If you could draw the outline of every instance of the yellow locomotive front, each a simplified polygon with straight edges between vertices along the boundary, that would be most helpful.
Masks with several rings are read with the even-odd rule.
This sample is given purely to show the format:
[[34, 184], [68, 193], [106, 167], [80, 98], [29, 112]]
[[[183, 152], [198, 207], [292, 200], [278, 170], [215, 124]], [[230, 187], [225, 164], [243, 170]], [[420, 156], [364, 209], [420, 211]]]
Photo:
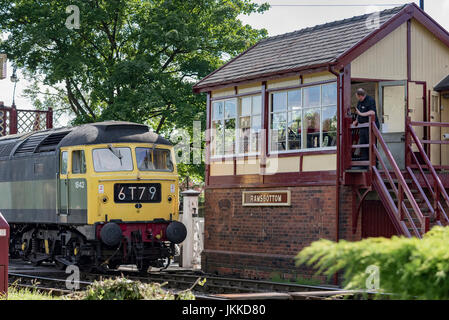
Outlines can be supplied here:
[[70, 216], [80, 210], [86, 212], [86, 223], [83, 233], [88, 239], [76, 248], [76, 263], [82, 265], [107, 266], [112, 269], [122, 264], [136, 264], [139, 270], [144, 271], [150, 266], [167, 267], [175, 251], [175, 244], [181, 243], [186, 238], [186, 227], [179, 221], [179, 187], [173, 147], [164, 139], [149, 139], [148, 133], [144, 133], [144, 138], [129, 137], [117, 139], [111, 138], [95, 139], [99, 142], [105, 139], [106, 143], [97, 143], [83, 145], [70, 143], [60, 148], [60, 184], [59, 214]]
[[88, 193], [88, 225], [106, 221], [121, 220], [125, 222], [146, 221], [153, 221], [158, 219], [173, 220], [178, 220], [179, 193], [177, 172], [173, 159], [173, 149], [168, 146], [144, 144], [110, 144], [89, 146], [85, 148], [86, 160], [88, 174], [87, 183], [88, 189], [92, 191]]

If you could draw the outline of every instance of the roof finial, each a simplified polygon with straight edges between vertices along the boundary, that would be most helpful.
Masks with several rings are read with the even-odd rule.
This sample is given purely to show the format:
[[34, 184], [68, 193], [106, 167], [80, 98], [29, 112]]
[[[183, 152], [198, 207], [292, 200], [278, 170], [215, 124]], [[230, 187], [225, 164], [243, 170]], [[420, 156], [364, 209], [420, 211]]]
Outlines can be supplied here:
[[424, 5], [424, 0], [420, 0], [420, 8], [423, 10], [425, 10]]

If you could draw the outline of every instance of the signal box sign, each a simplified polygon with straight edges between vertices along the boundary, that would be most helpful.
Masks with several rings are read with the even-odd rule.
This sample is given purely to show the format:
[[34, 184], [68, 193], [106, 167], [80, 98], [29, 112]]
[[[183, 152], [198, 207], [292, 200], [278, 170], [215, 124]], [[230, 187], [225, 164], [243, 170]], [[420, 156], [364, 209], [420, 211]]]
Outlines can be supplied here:
[[243, 191], [242, 196], [242, 205], [245, 206], [252, 207], [263, 206], [274, 207], [291, 206], [291, 190], [280, 191]]

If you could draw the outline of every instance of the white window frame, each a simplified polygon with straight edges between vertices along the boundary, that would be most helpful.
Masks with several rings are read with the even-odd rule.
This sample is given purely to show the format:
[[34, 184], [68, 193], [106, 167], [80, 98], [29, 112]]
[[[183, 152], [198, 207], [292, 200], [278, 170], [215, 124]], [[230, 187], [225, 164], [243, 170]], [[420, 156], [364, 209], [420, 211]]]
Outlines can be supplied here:
[[[217, 155], [218, 154], [213, 155], [212, 151], [216, 151], [216, 145], [213, 145], [211, 141], [211, 159], [227, 159], [237, 157], [255, 156], [259, 156], [262, 150], [256, 152], [243, 153], [240, 149], [240, 129], [241, 107], [242, 99], [247, 98], [251, 98], [251, 111], [250, 120], [252, 125], [253, 111], [253, 97], [260, 96], [261, 98], [261, 111], [260, 115], [261, 119], [261, 135], [259, 136], [261, 141], [260, 149], [262, 149], [263, 135], [264, 130], [263, 123], [264, 108], [263, 103], [262, 94], [255, 94], [251, 95], [247, 95], [240, 97], [231, 98], [225, 99], [218, 99], [211, 102], [211, 111], [210, 109], [211, 117], [211, 138], [217, 139], [216, 130], [213, 130], [213, 125], [215, 121], [223, 121], [223, 154]], [[233, 154], [225, 154], [225, 150], [224, 139], [225, 131], [226, 111], [225, 106], [227, 101], [234, 101], [236, 105], [235, 130], [235, 145], [234, 145], [236, 152]], [[223, 119], [214, 119], [214, 103], [223, 103]], [[251, 135], [250, 137], [250, 151], [251, 149]]]
[[[280, 151], [272, 150], [272, 131], [271, 124], [272, 118], [273, 94], [284, 92], [288, 92], [292, 91], [301, 90], [301, 97], [302, 101], [301, 106], [301, 132], [304, 133], [304, 111], [310, 109], [315, 109], [319, 106], [313, 107], [304, 107], [304, 90], [308, 88], [315, 87], [320, 87], [320, 106], [319, 104], [320, 112], [320, 145], [322, 145], [323, 139], [323, 108], [334, 106], [334, 104], [324, 106], [322, 100], [322, 87], [327, 85], [334, 84], [338, 84], [334, 80], [333, 82], [318, 84], [312, 84], [305, 86], [292, 89], [288, 89], [272, 91], [269, 95], [269, 103], [268, 118], [269, 116], [267, 135], [268, 133], [268, 151], [269, 155], [290, 154], [307, 153], [311, 153], [323, 151], [336, 151], [338, 147], [304, 148], [304, 137], [302, 133], [301, 138], [301, 149]], [[288, 97], [287, 100], [287, 108], [285, 112], [287, 115], [287, 127], [288, 129], [289, 122], [288, 115], [289, 111], [288, 104]], [[287, 129], [286, 138], [286, 147], [288, 147], [288, 131]], [[338, 99], [335, 104], [338, 113]], [[336, 91], [338, 88], [336, 85]]]
[[[255, 152], [251, 151], [252, 149], [252, 136], [253, 130], [252, 125], [254, 116], [260, 116], [261, 120], [260, 127], [260, 132], [259, 139], [261, 140], [259, 145], [260, 150], [262, 148], [262, 142], [263, 136], [262, 138], [263, 128], [263, 117], [264, 109], [262, 103], [263, 102], [261, 94], [255, 94], [251, 95], [245, 96], [238, 98], [237, 112], [238, 122], [236, 126], [237, 134], [237, 139], [236, 137], [237, 145], [237, 156], [256, 156], [261, 154], [261, 150]], [[241, 116], [242, 104], [242, 100], [248, 97], [251, 101], [251, 111], [249, 116], [250, 118], [249, 146], [250, 152], [246, 153], [240, 150], [240, 134], [241, 130], [240, 125], [240, 119], [248, 116]], [[253, 98], [260, 96], [260, 114], [254, 114], [253, 111], [254, 104], [253, 103]]]

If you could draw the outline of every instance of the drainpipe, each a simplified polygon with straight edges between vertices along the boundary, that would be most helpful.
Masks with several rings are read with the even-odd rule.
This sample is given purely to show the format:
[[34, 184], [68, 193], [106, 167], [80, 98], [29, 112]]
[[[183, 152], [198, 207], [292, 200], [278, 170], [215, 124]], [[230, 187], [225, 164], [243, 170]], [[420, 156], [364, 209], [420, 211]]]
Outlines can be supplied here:
[[341, 83], [341, 74], [335, 71], [331, 65], [329, 65], [329, 71], [337, 77], [337, 90], [338, 108], [337, 112], [338, 116], [337, 127], [338, 136], [337, 141], [337, 168], [336, 191], [336, 242], [340, 241], [339, 240], [339, 219], [340, 213], [339, 215], [340, 205], [340, 190], [341, 158], [341, 131], [340, 133], [341, 127], [341, 110], [342, 106], [341, 104], [342, 100]]
[[[341, 112], [342, 108], [342, 96], [341, 83], [342, 85], [341, 78], [341, 74], [335, 71], [331, 65], [329, 65], [329, 71], [337, 77], [337, 97], [338, 101], [337, 106], [338, 106], [337, 111], [337, 164], [336, 187], [336, 242], [339, 242], [339, 238], [340, 238], [339, 234], [340, 200], [340, 188], [341, 180], [340, 182], [341, 166], [341, 131], [340, 133], [341, 128], [342, 114]], [[338, 274], [336, 273], [334, 277], [334, 284], [338, 286]]]

